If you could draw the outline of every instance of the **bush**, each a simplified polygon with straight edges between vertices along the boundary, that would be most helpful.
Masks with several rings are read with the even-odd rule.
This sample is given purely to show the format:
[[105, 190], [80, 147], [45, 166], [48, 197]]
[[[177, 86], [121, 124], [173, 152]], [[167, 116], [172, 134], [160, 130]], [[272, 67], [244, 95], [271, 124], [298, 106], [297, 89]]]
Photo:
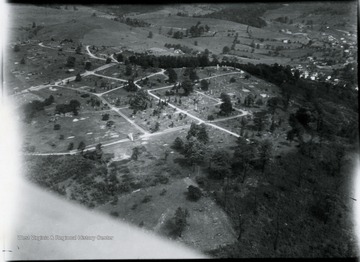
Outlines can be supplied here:
[[152, 200], [152, 196], [150, 195], [146, 195], [141, 202], [144, 203], [150, 202]]
[[210, 121], [213, 121], [215, 119], [213, 115], [210, 115], [206, 118]]
[[185, 209], [183, 210], [182, 208], [178, 207], [175, 213], [174, 217], [173, 217], [169, 220], [166, 223], [166, 227], [169, 232], [169, 235], [173, 237], [181, 237], [182, 233], [187, 225], [187, 218], [189, 215], [189, 213], [187, 209]]
[[187, 188], [188, 190], [187, 195], [187, 199], [191, 201], [197, 201], [201, 198], [202, 194], [200, 189], [197, 187], [191, 185]]
[[232, 78], [231, 76], [230, 83], [232, 83], [236, 82], [236, 80], [233, 76]]
[[102, 115], [102, 121], [106, 121], [109, 120], [109, 114], [106, 114]]
[[54, 126], [54, 130], [60, 130], [61, 126], [60, 124], [55, 124]]
[[173, 149], [179, 152], [181, 152], [184, 148], [184, 143], [180, 137], [176, 137], [176, 138], [172, 146]]

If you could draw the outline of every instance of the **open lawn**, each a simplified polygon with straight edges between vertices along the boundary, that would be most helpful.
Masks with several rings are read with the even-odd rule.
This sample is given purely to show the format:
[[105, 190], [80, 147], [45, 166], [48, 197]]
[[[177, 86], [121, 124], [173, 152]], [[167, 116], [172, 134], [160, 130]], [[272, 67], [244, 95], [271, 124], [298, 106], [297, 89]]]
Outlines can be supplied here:
[[[86, 146], [95, 145], [99, 143], [106, 143], [116, 141], [122, 139], [127, 138], [128, 134], [138, 132], [129, 123], [118, 115], [110, 111], [100, 112], [85, 112], [83, 113], [80, 111], [78, 116], [70, 117], [56, 117], [48, 116], [46, 112], [40, 112], [32, 123], [27, 125], [23, 124], [25, 128], [24, 142], [35, 147], [35, 152], [66, 152], [69, 144], [71, 141], [74, 145], [74, 150], [82, 140]], [[114, 122], [111, 127], [106, 127], [107, 121], [102, 120], [102, 114], [109, 114], [109, 120]], [[54, 125], [59, 124], [61, 128], [58, 130], [54, 130]], [[50, 119], [54, 119], [56, 121], [50, 121]], [[63, 135], [63, 139], [59, 137]]]
[[[203, 251], [211, 250], [217, 247], [221, 242], [221, 245], [232, 243], [236, 241], [236, 236], [226, 215], [211, 199], [204, 197], [197, 202], [187, 201], [185, 193], [189, 184], [194, 184], [191, 179], [178, 179], [166, 185], [160, 185], [148, 188], [119, 197], [118, 204], [114, 206], [110, 204], [100, 207], [99, 210], [107, 212], [118, 212], [120, 218], [137, 225], [143, 225], [145, 229], [153, 230], [161, 234], [165, 231], [165, 225], [167, 220], [173, 216], [178, 207], [185, 208], [189, 211], [188, 225], [184, 231], [180, 241]], [[149, 202], [145, 202], [146, 197], [150, 198]], [[161, 195], [162, 192], [166, 192], [165, 194]]]

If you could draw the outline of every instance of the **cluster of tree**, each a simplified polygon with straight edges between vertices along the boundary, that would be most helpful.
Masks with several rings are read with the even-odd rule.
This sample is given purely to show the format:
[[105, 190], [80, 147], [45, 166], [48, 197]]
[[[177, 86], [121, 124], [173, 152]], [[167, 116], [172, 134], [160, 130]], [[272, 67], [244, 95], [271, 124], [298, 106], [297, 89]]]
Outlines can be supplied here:
[[130, 96], [129, 103], [130, 109], [133, 109], [135, 113], [138, 111], [146, 110], [148, 106], [149, 100], [150, 102], [149, 96], [147, 92], [141, 89], [142, 90], [137, 90], [134, 94]]
[[[137, 54], [131, 58], [131, 62], [141, 66], [159, 67], [164, 68], [196, 67], [215, 66], [219, 64], [221, 66], [229, 66], [240, 69], [276, 85], [280, 87], [283, 93], [287, 96], [286, 100], [289, 101], [289, 97], [294, 91], [303, 93], [307, 90], [316, 90], [317, 94], [322, 97], [325, 97], [337, 103], [342, 102], [345, 106], [354, 105], [355, 110], [357, 104], [355, 101], [356, 96], [356, 91], [350, 88], [344, 88], [338, 84], [334, 85], [328, 82], [314, 81], [306, 79], [300, 79], [300, 73], [297, 69], [292, 72], [290, 65], [283, 66], [276, 63], [272, 65], [262, 64], [244, 64], [234, 61], [224, 61], [220, 62], [216, 59], [214, 59], [210, 62], [206, 54], [190, 57], [161, 56], [157, 57], [152, 55], [141, 54]], [[286, 90], [291, 88], [291, 91]]]
[[128, 92], [135, 92], [139, 89], [138, 88], [135, 84], [133, 80], [128, 80], [128, 84], [126, 86], [125, 85], [123, 89], [127, 91]]
[[56, 105], [55, 110], [55, 114], [64, 114], [70, 112], [71, 112], [75, 115], [79, 114], [78, 113], [78, 110], [81, 104], [78, 100], [72, 99], [74, 100], [69, 100], [71, 101], [67, 104], [60, 104]]
[[202, 35], [210, 30], [210, 27], [208, 25], [202, 26], [200, 21], [198, 21], [196, 25], [190, 27], [188, 33], [189, 33], [191, 37], [198, 37], [202, 36]]
[[206, 145], [209, 141], [209, 139], [205, 124], [203, 123], [199, 125], [192, 123], [186, 137], [187, 142], [183, 142], [181, 138], [177, 137], [173, 143], [172, 147], [185, 157], [189, 164], [194, 167], [204, 162], [208, 150]]
[[47, 106], [51, 105], [54, 101], [54, 97], [51, 95], [43, 101], [35, 100], [30, 102], [23, 105], [22, 110], [24, 114], [24, 121], [28, 123], [31, 122], [31, 121], [37, 112], [44, 110], [44, 107]]
[[217, 61], [210, 63], [208, 56], [204, 54], [196, 56], [188, 57], [190, 56], [157, 56], [144, 54], [138, 54], [129, 57], [129, 62], [136, 64], [145, 68], [151, 67], [158, 68], [158, 67], [163, 68], [170, 68], [193, 67], [199, 67], [199, 66], [203, 67], [213, 65], [215, 65], [219, 62]]
[[165, 73], [168, 75], [169, 79], [168, 78], [169, 83], [176, 83], [178, 78], [177, 74], [173, 68], [168, 68]]
[[173, 38], [178, 39], [182, 39], [184, 37], [184, 33], [181, 31], [175, 31], [173, 34]]
[[222, 101], [222, 104], [220, 106], [220, 110], [219, 114], [222, 115], [226, 115], [226, 116], [230, 114], [233, 110], [231, 99], [229, 95], [225, 93], [221, 93], [220, 97]]
[[128, 25], [134, 27], [149, 27], [150, 25], [151, 24], [147, 22], [139, 19], [131, 18], [127, 17], [127, 18], [120, 17], [122, 18], [114, 18], [114, 21], [116, 21], [127, 24]]
[[183, 76], [188, 77], [189, 80], [194, 81], [198, 80], [199, 78], [197, 74], [196, 69], [195, 67], [189, 67], [185, 68], [185, 72], [184, 70]]
[[169, 236], [176, 238], [177, 237], [181, 237], [184, 230], [188, 224], [187, 221], [188, 216], [189, 218], [189, 213], [187, 209], [183, 209], [180, 207], [178, 207], [173, 217], [170, 219], [166, 221], [165, 227], [168, 231]]

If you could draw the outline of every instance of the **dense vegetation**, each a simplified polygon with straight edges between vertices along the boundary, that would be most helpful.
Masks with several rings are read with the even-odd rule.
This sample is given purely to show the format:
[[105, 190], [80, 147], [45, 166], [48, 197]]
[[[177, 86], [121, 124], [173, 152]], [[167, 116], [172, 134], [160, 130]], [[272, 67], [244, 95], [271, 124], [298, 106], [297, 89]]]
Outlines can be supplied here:
[[253, 5], [244, 5], [244, 4], [236, 6], [227, 7], [219, 11], [201, 16], [207, 18], [213, 18], [231, 21], [248, 25], [259, 28], [266, 26], [266, 22], [260, 17], [268, 10], [271, 9], [275, 9], [280, 7], [280, 5], [276, 4], [267, 5], [265, 4], [258, 3]]
[[30, 123], [33, 118], [37, 112], [45, 110], [44, 109], [44, 107], [51, 105], [54, 101], [54, 97], [51, 95], [43, 101], [35, 100], [25, 104], [22, 106], [22, 110], [24, 114], [24, 121]]

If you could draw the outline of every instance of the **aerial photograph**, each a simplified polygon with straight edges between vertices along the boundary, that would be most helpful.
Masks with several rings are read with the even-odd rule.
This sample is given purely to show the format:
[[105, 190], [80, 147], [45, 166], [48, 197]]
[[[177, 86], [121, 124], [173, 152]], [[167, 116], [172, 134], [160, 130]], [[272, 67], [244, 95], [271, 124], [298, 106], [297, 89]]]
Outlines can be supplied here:
[[[31, 4], [9, 3], [9, 22], [3, 74], [7, 95], [15, 102], [17, 112], [13, 114], [21, 132], [22, 178], [39, 193], [23, 195], [28, 200], [38, 194], [34, 207], [45, 211], [43, 220], [60, 218], [53, 212], [61, 212], [60, 203], [78, 208], [85, 214], [76, 216], [80, 226], [89, 230], [93, 224], [102, 225], [86, 215], [98, 215], [113, 225], [131, 225], [135, 230], [181, 247], [208, 258], [354, 258], [359, 256], [359, 246], [355, 228], [354, 209], [357, 204], [355, 168], [359, 160], [358, 72], [357, 1], [266, 2], [136, 4]], [[61, 245], [60, 249], [66, 252], [69, 245], [94, 245], [107, 245], [104, 258], [117, 248], [114, 241], [120, 237], [115, 234], [103, 236], [97, 230], [94, 237], [80, 234], [75, 225], [69, 225], [67, 233], [49, 231], [41, 236], [30, 230], [18, 233], [14, 248], [9, 251], [16, 259], [32, 259], [46, 251], [50, 260], [55, 248], [33, 252], [41, 243]], [[27, 225], [44, 221], [30, 217], [43, 215], [28, 206]], [[158, 251], [154, 248], [142, 255], [152, 259]], [[128, 250], [142, 242], [128, 239]], [[75, 258], [83, 257], [75, 254], [77, 249], [71, 246]], [[27, 212], [25, 207], [18, 212]]]

